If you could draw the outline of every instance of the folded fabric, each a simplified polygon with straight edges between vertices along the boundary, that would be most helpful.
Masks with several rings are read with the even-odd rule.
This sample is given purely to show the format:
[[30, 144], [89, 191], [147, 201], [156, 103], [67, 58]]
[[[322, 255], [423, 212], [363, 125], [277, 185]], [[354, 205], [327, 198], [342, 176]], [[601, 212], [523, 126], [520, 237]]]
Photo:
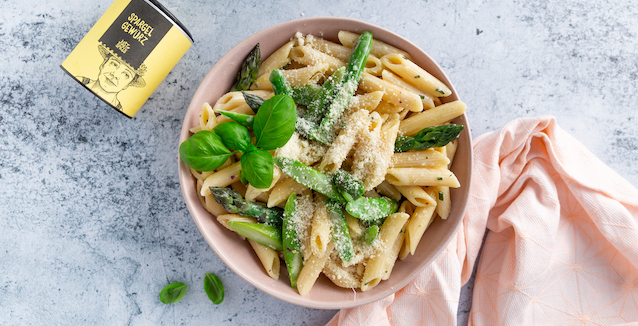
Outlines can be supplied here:
[[469, 325], [614, 325], [638, 322], [638, 190], [598, 159], [574, 138], [558, 127], [553, 116], [513, 120], [499, 131], [486, 134], [476, 139], [474, 146], [474, 162], [471, 193], [463, 223], [446, 249], [409, 285], [385, 299], [356, 308], [341, 310], [327, 325], [455, 325], [461, 285], [468, 281], [482, 244], [482, 251], [477, 268]]

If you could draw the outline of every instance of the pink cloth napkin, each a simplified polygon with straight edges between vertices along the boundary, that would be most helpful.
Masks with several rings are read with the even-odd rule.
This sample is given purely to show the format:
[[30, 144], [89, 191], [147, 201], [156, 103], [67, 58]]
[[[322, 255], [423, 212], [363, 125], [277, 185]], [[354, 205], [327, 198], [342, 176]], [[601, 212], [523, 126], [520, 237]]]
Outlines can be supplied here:
[[474, 146], [475, 162], [471, 193], [463, 223], [456, 236], [442, 253], [410, 284], [395, 294], [374, 303], [355, 308], [341, 310], [327, 325], [455, 325], [461, 285], [468, 281], [481, 246], [484, 234], [488, 231], [477, 269], [469, 325], [614, 325], [638, 322], [638, 190], [604, 164], [575, 139], [558, 127], [553, 116], [514, 120], [499, 131], [486, 134], [476, 139]]

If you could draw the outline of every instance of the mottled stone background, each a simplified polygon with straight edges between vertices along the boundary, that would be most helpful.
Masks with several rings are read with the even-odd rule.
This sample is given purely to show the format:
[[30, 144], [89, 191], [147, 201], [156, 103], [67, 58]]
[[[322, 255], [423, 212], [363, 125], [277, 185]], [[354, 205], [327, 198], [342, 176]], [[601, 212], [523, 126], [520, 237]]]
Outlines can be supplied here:
[[[384, 27], [413, 41], [438, 61], [454, 82], [462, 99], [468, 104], [473, 137], [495, 129], [516, 118], [550, 114], [556, 116], [559, 124], [634, 185], [638, 185], [638, 138], [636, 93], [638, 89], [638, 5], [634, 0], [606, 1], [545, 0], [487, 1], [326, 1], [319, 4], [309, 1], [245, 1], [161, 0], [192, 32], [196, 42], [134, 118], [129, 120], [96, 99], [58, 68], [61, 62], [108, 7], [110, 0], [16, 1], [1, 0], [0, 11], [0, 324], [5, 325], [323, 325], [335, 312], [302, 308], [271, 298], [240, 279], [221, 262], [200, 235], [182, 199], [177, 173], [178, 134], [188, 102], [205, 74], [224, 53], [246, 37], [273, 24], [302, 17], [337, 16], [359, 19]], [[201, 288], [205, 272], [217, 273], [226, 285], [226, 300], [219, 306], [212, 305]], [[166, 305], [159, 303], [158, 292], [166, 284], [177, 280], [192, 286], [180, 304]], [[465, 324], [471, 302], [466, 290], [461, 300], [459, 324]]]

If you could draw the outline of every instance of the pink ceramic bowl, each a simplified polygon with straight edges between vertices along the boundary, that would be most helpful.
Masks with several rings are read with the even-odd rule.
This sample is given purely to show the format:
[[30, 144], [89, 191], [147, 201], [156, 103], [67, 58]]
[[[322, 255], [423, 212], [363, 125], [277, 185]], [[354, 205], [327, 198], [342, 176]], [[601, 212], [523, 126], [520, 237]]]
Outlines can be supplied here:
[[[415, 255], [410, 255], [404, 260], [397, 262], [390, 278], [367, 292], [354, 291], [347, 289], [339, 288], [324, 276], [320, 277], [308, 295], [302, 297], [290, 285], [283, 260], [279, 280], [273, 280], [265, 273], [261, 264], [248, 243], [232, 232], [221, 226], [211, 214], [204, 209], [199, 200], [194, 177], [190, 175], [189, 167], [179, 159], [179, 176], [183, 195], [189, 211], [203, 236], [222, 261], [238, 275], [257, 288], [277, 298], [297, 305], [322, 309], [337, 309], [358, 306], [381, 299], [401, 289], [420, 273], [450, 241], [462, 220], [469, 192], [472, 161], [471, 139], [466, 116], [464, 115], [454, 121], [466, 127], [459, 139], [459, 144], [452, 168], [462, 186], [451, 191], [452, 209], [447, 220], [436, 219], [423, 236]], [[452, 84], [442, 70], [425, 52], [409, 41], [391, 32], [371, 24], [351, 19], [341, 18], [323, 18], [308, 18], [278, 24], [251, 36], [237, 45], [219, 60], [202, 81], [190, 103], [183, 124], [180, 136], [180, 144], [189, 137], [189, 129], [197, 125], [199, 112], [204, 102], [214, 104], [219, 97], [228, 92], [244, 58], [256, 43], [260, 43], [262, 57], [265, 58], [285, 43], [298, 31], [304, 34], [308, 33], [338, 42], [337, 34], [341, 29], [360, 33], [367, 30], [372, 32], [375, 38], [383, 41], [408, 52], [416, 63], [448, 85], [455, 94], [445, 98], [445, 102], [457, 100], [458, 96]]]

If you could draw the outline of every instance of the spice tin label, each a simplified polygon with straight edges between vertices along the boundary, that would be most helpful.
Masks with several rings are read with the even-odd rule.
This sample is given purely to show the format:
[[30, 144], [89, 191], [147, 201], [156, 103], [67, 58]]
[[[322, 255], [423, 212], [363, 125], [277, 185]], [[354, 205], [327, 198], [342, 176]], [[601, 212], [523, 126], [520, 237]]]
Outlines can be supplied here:
[[155, 0], [116, 0], [76, 47], [62, 64], [62, 68], [86, 88], [114, 108], [129, 117], [133, 117], [192, 44], [192, 40], [186, 30]]

